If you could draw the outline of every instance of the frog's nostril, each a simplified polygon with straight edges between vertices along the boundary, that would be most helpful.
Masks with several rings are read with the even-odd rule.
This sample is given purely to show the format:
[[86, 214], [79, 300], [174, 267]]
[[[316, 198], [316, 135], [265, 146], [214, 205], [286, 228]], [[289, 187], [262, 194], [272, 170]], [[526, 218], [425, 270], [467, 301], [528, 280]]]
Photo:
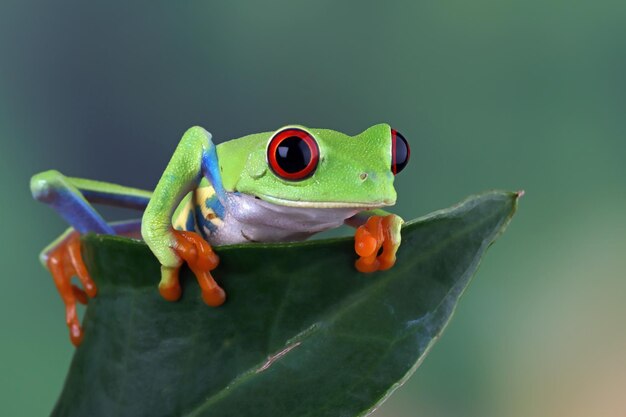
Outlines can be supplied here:
[[368, 178], [368, 174], [364, 172], [362, 172], [359, 176], [359, 178], [363, 181], [364, 181]]

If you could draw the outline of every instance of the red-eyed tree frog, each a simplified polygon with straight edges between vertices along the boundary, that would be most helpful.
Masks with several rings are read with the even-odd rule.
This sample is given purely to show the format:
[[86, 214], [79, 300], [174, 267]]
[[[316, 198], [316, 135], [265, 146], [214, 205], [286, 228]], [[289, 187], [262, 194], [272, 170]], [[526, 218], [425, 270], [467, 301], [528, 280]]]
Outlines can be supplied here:
[[[66, 177], [57, 171], [48, 171], [35, 175], [30, 182], [34, 198], [50, 205], [72, 226], [41, 253], [40, 260], [51, 273], [64, 303], [71, 341], [76, 345], [80, 344], [83, 335], [76, 311], [76, 302], [85, 303], [98, 292], [81, 257], [79, 235], [90, 232], [143, 238], [161, 264], [160, 294], [167, 300], [174, 301], [182, 295], [178, 276], [181, 265], [186, 262], [197, 278], [205, 304], [219, 307], [227, 296], [210, 274], [220, 261], [210, 246], [236, 243], [299, 241], [319, 232], [347, 224], [355, 227], [356, 269], [365, 273], [392, 268], [401, 239], [400, 230], [403, 221], [399, 216], [385, 212], [381, 208], [395, 204], [394, 176], [406, 166], [410, 155], [409, 145], [403, 136], [386, 124], [378, 124], [355, 136], [349, 136], [336, 131], [292, 125], [274, 131], [255, 134], [214, 145], [210, 133], [200, 127], [193, 127], [186, 132], [153, 192], [96, 181]], [[90, 203], [118, 206], [144, 211], [141, 220], [107, 223]], [[71, 284], [73, 276], [78, 277], [85, 290]]]

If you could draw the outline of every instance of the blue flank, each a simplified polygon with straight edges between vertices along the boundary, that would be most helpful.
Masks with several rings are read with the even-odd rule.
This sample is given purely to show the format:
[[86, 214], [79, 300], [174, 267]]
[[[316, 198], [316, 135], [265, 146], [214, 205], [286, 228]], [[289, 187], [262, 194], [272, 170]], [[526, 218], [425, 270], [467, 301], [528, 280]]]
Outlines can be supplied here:
[[212, 210], [218, 218], [223, 219], [224, 217], [225, 211], [224, 207], [218, 198], [216, 194], [215, 194], [205, 201], [205, 204], [207, 208]]
[[[198, 227], [202, 235], [205, 235], [205, 228], [208, 229], [211, 234], [217, 231], [217, 227], [209, 220], [204, 217], [202, 211], [201, 207], [195, 206], [194, 210], [196, 218], [198, 222]], [[204, 236], [207, 237], [209, 236]]]
[[194, 212], [190, 210], [188, 214], [187, 221], [186, 220], [185, 230], [188, 231], [194, 231], [195, 229], [195, 221]]

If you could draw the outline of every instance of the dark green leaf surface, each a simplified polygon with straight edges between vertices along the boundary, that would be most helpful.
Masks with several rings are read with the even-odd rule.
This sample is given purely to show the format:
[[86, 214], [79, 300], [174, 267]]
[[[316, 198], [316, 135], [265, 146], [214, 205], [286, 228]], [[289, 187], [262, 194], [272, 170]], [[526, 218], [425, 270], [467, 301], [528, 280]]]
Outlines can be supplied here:
[[90, 302], [84, 321], [85, 339], [75, 353], [66, 383], [52, 416], [86, 416], [305, 417], [347, 417], [365, 414], [383, 400], [411, 374], [447, 324], [484, 251], [504, 229], [516, 209], [517, 193], [492, 192], [471, 198], [457, 206], [405, 224], [396, 266], [391, 270], [368, 275], [359, 274], [353, 267], [355, 257], [352, 238], [288, 244], [254, 244], [216, 248], [222, 263], [213, 274], [227, 292], [228, 302], [217, 309], [206, 306], [201, 300], [197, 283], [187, 270], [183, 276], [184, 295], [178, 303], [165, 302], [158, 294], [159, 265], [144, 243], [112, 236], [86, 236], [83, 242], [85, 260], [99, 288], [99, 295]]

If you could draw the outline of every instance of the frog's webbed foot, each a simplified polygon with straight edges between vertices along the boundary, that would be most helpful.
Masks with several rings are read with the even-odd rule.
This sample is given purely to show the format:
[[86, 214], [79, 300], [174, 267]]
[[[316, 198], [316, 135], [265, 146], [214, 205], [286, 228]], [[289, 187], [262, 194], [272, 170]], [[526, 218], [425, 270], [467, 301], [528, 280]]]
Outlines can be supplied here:
[[[210, 272], [218, 266], [219, 262], [219, 258], [213, 251], [210, 245], [199, 235], [193, 232], [173, 230], [174, 237], [176, 242], [173, 249], [180, 258], [187, 263], [190, 268], [195, 275], [202, 292], [202, 297], [205, 303], [210, 306], [216, 307], [224, 303], [226, 296], [225, 292], [216, 282], [213, 278]], [[178, 300], [181, 295], [181, 289], [179, 279], [179, 267], [171, 268], [162, 266], [162, 280], [159, 286], [159, 290], [161, 294], [166, 300], [173, 301]]]
[[381, 216], [375, 215], [370, 217], [365, 224], [357, 228], [355, 235], [355, 251], [360, 257], [355, 263], [356, 269], [361, 272], [366, 273], [389, 269], [395, 264], [396, 258], [396, 253], [400, 245], [401, 238], [400, 231], [403, 220], [397, 215], [392, 214], [385, 216]]
[[[69, 329], [71, 342], [77, 347], [82, 341], [83, 333], [76, 311], [76, 301], [86, 305], [88, 298], [96, 296], [97, 290], [96, 286], [91, 278], [81, 256], [80, 237], [79, 232], [72, 232], [46, 255], [46, 266], [51, 273], [59, 293], [65, 305], [66, 317], [66, 322]], [[71, 280], [74, 275], [78, 277], [84, 288], [83, 290], [72, 284]]]

